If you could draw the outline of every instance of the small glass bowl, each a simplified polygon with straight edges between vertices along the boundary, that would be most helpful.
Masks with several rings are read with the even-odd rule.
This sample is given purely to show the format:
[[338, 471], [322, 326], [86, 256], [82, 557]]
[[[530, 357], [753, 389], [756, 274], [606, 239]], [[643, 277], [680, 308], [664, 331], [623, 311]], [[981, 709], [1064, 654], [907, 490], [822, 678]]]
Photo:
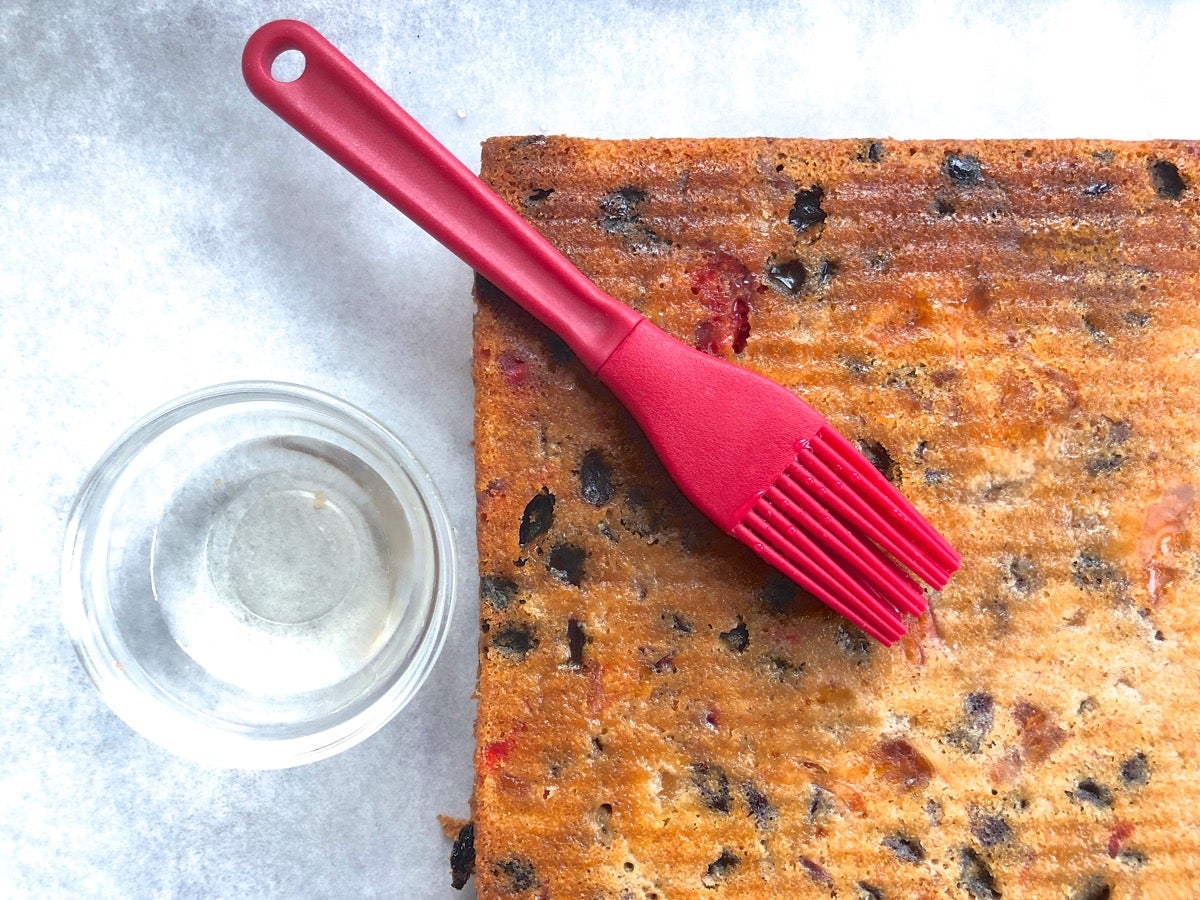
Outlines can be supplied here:
[[442, 502], [427, 472], [399, 440], [370, 416], [340, 400], [304, 387], [266, 382], [225, 384], [189, 395], [147, 416], [115, 443], [87, 478], [69, 518], [63, 561], [64, 621], [82, 664], [112, 710], [140, 734], [175, 753], [212, 766], [255, 769], [283, 768], [326, 758], [367, 738], [390, 720], [423, 684], [444, 642], [453, 602], [454, 562], [452, 534]]

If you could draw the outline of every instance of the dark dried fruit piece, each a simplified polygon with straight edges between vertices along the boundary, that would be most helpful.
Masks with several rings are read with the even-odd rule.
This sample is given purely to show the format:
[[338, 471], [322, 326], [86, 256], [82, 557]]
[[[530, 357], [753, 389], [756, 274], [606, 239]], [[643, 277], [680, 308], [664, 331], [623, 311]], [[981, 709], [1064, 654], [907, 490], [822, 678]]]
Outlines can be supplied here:
[[1079, 802], [1100, 808], [1108, 808], [1112, 806], [1113, 799], [1111, 790], [1102, 784], [1091, 778], [1085, 778], [1079, 782], [1073, 790], [1067, 792], [1068, 796]]
[[1147, 755], [1143, 752], [1139, 752], [1123, 761], [1120, 768], [1120, 776], [1124, 785], [1130, 787], [1146, 785], [1150, 779], [1150, 767]]
[[947, 742], [965, 752], [972, 754], [979, 753], [984, 739], [989, 735], [994, 723], [994, 701], [991, 695], [984, 692], [972, 692], [965, 696], [963, 702], [964, 719], [947, 734]]
[[692, 783], [707, 808], [715, 812], [726, 814], [731, 810], [731, 795], [728, 779], [723, 769], [715, 764], [697, 763], [688, 767]]
[[824, 286], [830, 283], [837, 274], [838, 270], [838, 265], [834, 260], [828, 259], [823, 259], [819, 262], [816, 274], [816, 281], [819, 286]]
[[596, 449], [590, 449], [584, 455], [581, 461], [579, 473], [581, 495], [588, 504], [599, 507], [609, 502], [614, 496], [611, 468], [600, 451]]
[[582, 624], [576, 619], [572, 618], [568, 620], [567, 627], [568, 658], [567, 665], [573, 668], [581, 668], [583, 664], [583, 656], [586, 639], [586, 634]]
[[721, 324], [717, 320], [709, 318], [697, 323], [694, 333], [694, 345], [698, 350], [715, 355], [720, 355], [722, 347], [727, 343], [725, 331]]
[[765, 275], [767, 284], [779, 293], [791, 297], [798, 296], [803, 290], [807, 277], [807, 270], [801, 261], [793, 259], [780, 261], [770, 261], [766, 270]]
[[538, 645], [538, 641], [530, 626], [519, 623], [507, 623], [494, 631], [491, 637], [491, 644], [503, 657], [516, 661], [522, 661]]
[[890, 482], [897, 485], [900, 483], [900, 469], [887, 449], [878, 441], [866, 438], [860, 438], [855, 442], [858, 448], [863, 455], [871, 464], [877, 470]]
[[1125, 323], [1137, 328], [1144, 328], [1152, 318], [1150, 313], [1144, 311], [1132, 310], [1124, 313], [1122, 317]]
[[1078, 586], [1090, 591], [1103, 590], [1113, 585], [1122, 584], [1125, 580], [1118, 567], [1113, 563], [1093, 553], [1080, 552], [1071, 563], [1072, 581]]
[[461, 891], [473, 874], [475, 866], [475, 830], [473, 822], [467, 822], [460, 830], [453, 844], [450, 856], [452, 887]]
[[1100, 196], [1109, 193], [1112, 189], [1113, 185], [1108, 182], [1099, 181], [1090, 183], [1084, 188], [1083, 192], [1086, 196], [1093, 197]]
[[1024, 555], [1017, 555], [1009, 558], [1004, 566], [1003, 577], [1005, 583], [1011, 592], [1024, 596], [1029, 594], [1042, 584], [1037, 565], [1031, 557]]
[[768, 610], [773, 613], [783, 613], [792, 607], [799, 598], [800, 590], [792, 580], [781, 574], [771, 574], [759, 591], [759, 596]]
[[863, 881], [857, 881], [856, 886], [859, 900], [884, 900], [884, 894], [882, 889], [870, 883]]
[[496, 871], [506, 879], [508, 890], [513, 893], [518, 893], [527, 891], [536, 886], [538, 882], [533, 865], [529, 860], [513, 856], [500, 861], [496, 865]]
[[943, 818], [943, 809], [941, 803], [935, 798], [929, 798], [924, 805], [923, 810], [929, 819], [931, 826], [937, 826], [941, 825]]
[[695, 629], [692, 623], [677, 613], [671, 613], [666, 616], [669, 620], [672, 631], [681, 634], [690, 634], [694, 633]]
[[883, 157], [885, 152], [883, 144], [877, 141], [872, 141], [857, 155], [856, 159], [861, 162], [879, 163]]
[[743, 785], [743, 794], [746, 800], [750, 814], [758, 828], [764, 829], [770, 826], [777, 818], [777, 811], [769, 802], [765, 795], [752, 783], [747, 781]]
[[881, 841], [881, 845], [892, 851], [899, 860], [910, 863], [921, 863], [926, 857], [926, 852], [919, 840], [903, 834], [894, 834], [886, 837]]
[[944, 169], [949, 178], [958, 185], [971, 185], [979, 183], [983, 177], [982, 165], [977, 157], [967, 154], [950, 153], [945, 158]]
[[855, 356], [851, 356], [843, 359], [842, 364], [851, 374], [857, 377], [862, 377], [869, 373], [874, 366], [874, 360], [867, 359]]
[[808, 189], [796, 192], [793, 205], [788, 214], [788, 222], [798, 233], [803, 234], [809, 229], [815, 226], [820, 225], [827, 219], [827, 213], [820, 207], [824, 196], [823, 188], [815, 185]]
[[976, 730], [985, 735], [990, 731], [994, 721], [994, 701], [991, 695], [985, 692], [970, 692], [964, 699], [964, 712], [968, 720]]
[[1071, 900], [1110, 900], [1112, 893], [1112, 887], [1103, 876], [1098, 874], [1093, 874], [1087, 878], [1083, 884], [1071, 895]]
[[1107, 333], [1095, 322], [1091, 316], [1083, 315], [1081, 320], [1086, 331], [1093, 342], [1100, 346], [1107, 346], [1110, 342]]
[[974, 850], [970, 848], [961, 848], [960, 853], [961, 869], [959, 881], [959, 886], [966, 890], [970, 896], [984, 900], [997, 900], [1001, 897], [993, 874], [984, 859]]
[[547, 557], [547, 565], [550, 571], [561, 580], [575, 586], [579, 586], [584, 576], [584, 569], [586, 558], [586, 550], [574, 544], [565, 543], [554, 546]]
[[1148, 856], [1143, 852], [1133, 848], [1122, 849], [1118, 854], [1117, 858], [1121, 863], [1135, 869], [1140, 868], [1148, 862]]
[[1175, 164], [1168, 160], [1153, 160], [1149, 165], [1151, 182], [1157, 195], [1164, 199], [1177, 200], [1187, 188], [1187, 182], [1184, 178]]
[[602, 197], [599, 202], [601, 215], [598, 223], [601, 229], [609, 233], [620, 235], [633, 251], [658, 251], [667, 243], [642, 221], [640, 211], [647, 198], [647, 194], [637, 187], [627, 186], [610, 192]]
[[840, 650], [855, 660], [858, 664], [862, 664], [869, 656], [873, 646], [871, 639], [857, 627], [844, 622], [839, 622], [835, 634], [835, 640]]
[[808, 805], [807, 816], [809, 822], [814, 824], [828, 817], [834, 810], [834, 795], [823, 787], [813, 784], [810, 801]]
[[820, 864], [808, 857], [801, 856], [798, 860], [799, 865], [804, 869], [806, 873], [813, 882], [823, 887], [830, 888], [834, 885], [832, 878], [826, 869]]
[[737, 653], [741, 653], [745, 651], [749, 644], [749, 632], [747, 627], [743, 620], [739, 617], [736, 626], [728, 631], [722, 632], [719, 635], [722, 642], [732, 650]]
[[1128, 422], [1103, 416], [1093, 425], [1089, 451], [1085, 464], [1086, 471], [1094, 477], [1110, 473], [1119, 469], [1125, 464], [1128, 458], [1128, 452], [1125, 447], [1131, 435], [1131, 427]]
[[1010, 841], [1013, 837], [1012, 829], [1002, 817], [978, 810], [972, 810], [970, 814], [970, 831], [983, 847], [988, 848]]
[[611, 191], [600, 198], [599, 205], [604, 214], [599, 223], [605, 231], [619, 232], [637, 221], [639, 208], [647, 199], [646, 193], [637, 187], [627, 186]]
[[516, 582], [511, 579], [499, 576], [483, 576], [480, 582], [480, 597], [495, 609], [502, 611], [508, 609], [516, 600], [519, 588]]
[[795, 663], [782, 656], [770, 656], [765, 661], [766, 666], [774, 680], [781, 682], [787, 682], [797, 678], [804, 672], [804, 663]]
[[527, 504], [524, 510], [519, 529], [519, 545], [524, 546], [547, 532], [553, 523], [554, 514], [555, 496], [544, 486]]
[[657, 543], [665, 526], [665, 515], [660, 503], [655, 502], [642, 488], [634, 487], [629, 490], [625, 498], [624, 513], [619, 523], [632, 533], [652, 544]]
[[672, 674], [678, 671], [674, 661], [675, 655], [674, 651], [663, 654], [650, 648], [642, 648], [641, 652], [645, 655], [649, 654], [649, 664], [652, 671], [656, 674]]
[[718, 882], [728, 877], [740, 864], [740, 858], [729, 849], [723, 849], [719, 857], [707, 867], [705, 876], [701, 880], [706, 888], [715, 888]]
[[1107, 446], [1117, 448], [1121, 447], [1128, 442], [1132, 433], [1132, 427], [1129, 422], [1122, 420], [1116, 420], [1104, 415], [1102, 419], [1104, 425], [1108, 427], [1102, 435], [1102, 439]]

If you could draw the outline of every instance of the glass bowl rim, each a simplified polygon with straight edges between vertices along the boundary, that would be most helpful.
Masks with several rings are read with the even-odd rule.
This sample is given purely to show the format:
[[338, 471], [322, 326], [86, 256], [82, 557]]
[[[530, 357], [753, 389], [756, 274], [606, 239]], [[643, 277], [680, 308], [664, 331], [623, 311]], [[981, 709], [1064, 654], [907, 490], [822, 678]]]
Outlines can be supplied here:
[[[321, 390], [283, 381], [249, 380], [227, 382], [196, 390], [160, 405], [127, 428], [103, 453], [84, 478], [66, 521], [60, 576], [63, 622], [79, 662], [111, 710], [139, 734], [174, 754], [214, 768], [281, 769], [328, 758], [374, 735], [406, 706], [426, 680], [445, 644], [454, 607], [456, 574], [454, 534], [443, 501], [430, 474], [396, 434], [361, 408]], [[434, 558], [426, 562], [433, 572], [433, 592], [419, 599], [428, 606], [422, 632], [400, 670], [390, 673], [392, 683], [368, 705], [348, 717], [302, 735], [269, 740], [232, 729], [216, 729], [184, 707], [172, 703], [169, 692], [147, 692], [125, 677], [95, 618], [97, 600], [83, 575], [87, 564], [86, 545], [92, 523], [123, 471], [171, 428], [208, 410], [258, 401], [281, 403], [332, 415], [354, 438], [373, 448], [411, 484], [421, 502], [420, 514], [431, 532]]]

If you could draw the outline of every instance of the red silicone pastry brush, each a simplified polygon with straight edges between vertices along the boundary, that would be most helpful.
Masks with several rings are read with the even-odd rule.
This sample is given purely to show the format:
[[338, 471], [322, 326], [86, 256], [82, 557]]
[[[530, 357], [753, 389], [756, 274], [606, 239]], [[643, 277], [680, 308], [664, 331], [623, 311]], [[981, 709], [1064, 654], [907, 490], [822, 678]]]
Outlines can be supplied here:
[[[625, 304], [604, 293], [312, 27], [285, 19], [262, 26], [247, 42], [242, 61], [246, 84], [261, 101], [565, 340], [585, 367], [607, 385], [633, 415], [685, 495], [717, 525], [873, 637], [888, 645], [905, 633], [902, 613], [918, 615], [926, 608], [923, 593], [912, 575], [940, 590], [961, 562], [959, 556], [888, 481], [813, 409], [786, 388], [751, 371], [682, 344]], [[303, 73], [293, 81], [278, 81], [270, 74], [274, 60], [287, 50], [300, 50], [305, 60]]]

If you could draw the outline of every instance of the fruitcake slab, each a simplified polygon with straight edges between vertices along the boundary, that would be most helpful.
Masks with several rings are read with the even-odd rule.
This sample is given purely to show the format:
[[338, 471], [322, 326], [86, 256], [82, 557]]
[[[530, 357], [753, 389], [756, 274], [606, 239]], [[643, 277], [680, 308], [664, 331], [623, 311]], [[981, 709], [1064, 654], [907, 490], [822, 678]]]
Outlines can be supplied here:
[[604, 289], [689, 343], [762, 372], [801, 394], [859, 447], [965, 555], [962, 569], [895, 648], [876, 646], [709, 525], [675, 490], [630, 418], [553, 337], [485, 282], [477, 282], [474, 357], [480, 589], [480, 670], [473, 822], [456, 849], [462, 879], [471, 835], [480, 897], [674, 898], [679, 897], [1188, 897], [1196, 891], [1200, 852], [1196, 735], [1200, 728], [1200, 551], [1194, 539], [1200, 483], [1199, 145], [1185, 142], [685, 140], [601, 141], [536, 136], [486, 142], [481, 176]]

